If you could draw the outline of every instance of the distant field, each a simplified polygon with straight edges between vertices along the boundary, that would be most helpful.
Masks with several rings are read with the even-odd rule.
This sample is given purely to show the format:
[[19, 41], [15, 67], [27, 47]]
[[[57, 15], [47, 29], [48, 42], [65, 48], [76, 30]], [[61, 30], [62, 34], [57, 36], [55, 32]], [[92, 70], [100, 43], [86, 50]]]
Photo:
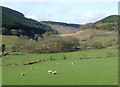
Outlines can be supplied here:
[[[102, 42], [102, 44], [106, 43], [104, 42], [111, 39], [117, 39], [119, 37], [115, 36], [95, 36], [91, 39], [90, 40], [98, 41]], [[80, 44], [82, 44], [87, 41], [80, 41]]]
[[18, 40], [18, 37], [14, 36], [2, 35], [2, 43], [7, 45], [5, 46], [8, 47], [8, 48], [14, 45], [15, 41]]
[[5, 44], [7, 48], [9, 48], [15, 45], [15, 41], [16, 42], [19, 40], [23, 41], [23, 42], [27, 40], [28, 39], [23, 39], [19, 38], [16, 36], [4, 35], [2, 35], [2, 44]]
[[118, 39], [118, 37], [116, 36], [96, 36], [91, 39], [96, 40], [104, 43], [106, 40], [115, 39], [115, 38]]

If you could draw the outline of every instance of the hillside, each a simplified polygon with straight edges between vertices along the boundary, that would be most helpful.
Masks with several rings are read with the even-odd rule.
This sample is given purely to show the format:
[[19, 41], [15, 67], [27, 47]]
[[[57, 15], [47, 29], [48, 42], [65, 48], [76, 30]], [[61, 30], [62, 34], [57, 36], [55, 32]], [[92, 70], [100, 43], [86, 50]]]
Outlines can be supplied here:
[[87, 30], [82, 30], [78, 32], [71, 34], [65, 34], [59, 35], [62, 37], [74, 37], [80, 40], [87, 40], [94, 36], [94, 30], [92, 29], [85, 29]]
[[118, 24], [118, 15], [111, 15], [103, 19], [96, 22], [95, 21], [96, 27], [96, 29], [100, 30], [100, 29], [104, 30], [108, 30], [112, 31], [113, 30], [117, 31], [118, 29], [117, 30]]
[[66, 34], [75, 33], [81, 30], [80, 27], [82, 25], [78, 24], [73, 24], [60, 22], [47, 21], [43, 21], [41, 22], [50, 26], [56, 31], [57, 31], [58, 34]]
[[3, 18], [2, 22], [3, 30], [2, 28], [3, 35], [15, 35], [19, 36], [22, 35], [26, 35], [30, 37], [34, 37], [35, 34], [41, 34], [47, 31], [55, 31], [49, 26], [44, 24], [32, 19], [25, 18], [23, 14], [17, 11], [4, 7], [2, 7], [2, 18], [3, 16], [2, 20]]
[[94, 23], [100, 23], [98, 22], [105, 23], [113, 23], [118, 21], [118, 15], [111, 15], [103, 19], [96, 22]]
[[46, 24], [52, 27], [53, 30], [54, 28], [55, 32], [56, 30], [58, 34], [69, 34], [78, 32], [82, 30], [90, 29], [94, 29], [95, 28], [95, 24], [93, 23], [88, 23], [83, 25], [79, 24], [75, 24], [60, 22], [46, 21], [42, 21], [42, 23]]

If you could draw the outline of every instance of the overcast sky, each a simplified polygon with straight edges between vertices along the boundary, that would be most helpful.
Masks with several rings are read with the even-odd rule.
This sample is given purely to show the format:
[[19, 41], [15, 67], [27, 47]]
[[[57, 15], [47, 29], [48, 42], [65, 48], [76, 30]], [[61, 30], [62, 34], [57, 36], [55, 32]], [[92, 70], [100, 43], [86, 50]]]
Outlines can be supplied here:
[[94, 22], [99, 20], [110, 15], [117, 15], [118, 13], [118, 2], [2, 2], [1, 5], [4, 6], [11, 8], [18, 11], [22, 12], [25, 16], [26, 17], [38, 20], [39, 21], [55, 21], [62, 22], [73, 23], [84, 24], [90, 22]]

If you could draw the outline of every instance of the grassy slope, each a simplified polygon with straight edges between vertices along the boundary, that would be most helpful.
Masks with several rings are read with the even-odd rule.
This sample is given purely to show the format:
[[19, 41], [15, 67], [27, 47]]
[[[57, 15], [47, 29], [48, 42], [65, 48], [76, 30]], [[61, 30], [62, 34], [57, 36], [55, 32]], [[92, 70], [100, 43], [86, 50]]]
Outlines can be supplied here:
[[28, 39], [21, 39], [16, 36], [4, 35], [2, 35], [2, 43], [5, 44], [7, 48], [9, 48], [13, 46], [14, 46], [15, 42], [19, 40], [23, 41], [23, 42], [27, 40]]
[[[92, 40], [99, 41], [103, 43], [107, 40], [114, 39], [115, 38], [119, 38], [116, 36], [94, 36], [92, 39]], [[80, 45], [81, 44], [85, 42], [87, 41], [80, 41]], [[91, 39], [90, 38], [90, 40], [91, 40]]]
[[16, 39], [17, 41], [18, 37], [14, 36], [2, 35], [2, 43], [6, 45], [7, 48], [12, 47], [14, 44]]

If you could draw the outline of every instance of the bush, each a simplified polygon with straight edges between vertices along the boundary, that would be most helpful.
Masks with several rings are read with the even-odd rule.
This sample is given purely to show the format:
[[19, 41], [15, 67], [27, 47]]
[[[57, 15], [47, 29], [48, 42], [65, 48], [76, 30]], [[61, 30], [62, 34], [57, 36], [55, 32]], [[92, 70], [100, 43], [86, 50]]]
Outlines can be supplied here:
[[82, 49], [100, 49], [104, 48], [101, 42], [92, 40], [88, 40], [90, 41], [87, 41], [81, 45]]
[[103, 46], [101, 42], [95, 41], [93, 41], [88, 45], [94, 49], [99, 49], [103, 48]]
[[103, 47], [107, 47], [111, 46], [119, 44], [118, 43], [118, 39], [116, 38], [111, 38], [113, 39], [109, 39], [105, 41], [103, 45], [105, 46]]

